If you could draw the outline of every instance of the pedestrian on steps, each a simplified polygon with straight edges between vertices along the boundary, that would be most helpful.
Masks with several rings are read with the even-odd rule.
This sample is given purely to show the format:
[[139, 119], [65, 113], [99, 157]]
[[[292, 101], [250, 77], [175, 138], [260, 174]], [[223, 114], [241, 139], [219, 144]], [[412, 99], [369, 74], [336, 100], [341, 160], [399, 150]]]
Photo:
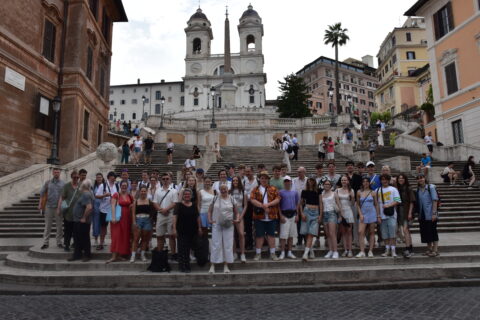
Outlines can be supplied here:
[[292, 148], [286, 136], [283, 137], [282, 149], [283, 159], [282, 157], [282, 162], [287, 165], [287, 173], [291, 173], [290, 154], [293, 153]]
[[423, 254], [432, 257], [436, 257], [439, 255], [438, 250], [438, 243], [439, 239], [437, 230], [438, 214], [438, 200], [439, 200], [435, 185], [429, 184], [424, 174], [417, 175], [416, 209], [418, 216], [420, 228], [421, 242], [427, 244], [427, 251]]
[[169, 138], [167, 144], [166, 143], [167, 164], [172, 166], [173, 162], [174, 144], [172, 140], [172, 138]]
[[[71, 176], [71, 182], [64, 185], [59, 203], [57, 214], [63, 217], [64, 233], [63, 231], [64, 243], [64, 251], [69, 251], [71, 242], [73, 235], [74, 224], [73, 219], [73, 211], [74, 205], [77, 200], [80, 196], [79, 187], [83, 181], [81, 180], [86, 174], [83, 173], [84, 170], [82, 168], [82, 175], [75, 170], [72, 171]], [[61, 208], [62, 201], [67, 207]]]

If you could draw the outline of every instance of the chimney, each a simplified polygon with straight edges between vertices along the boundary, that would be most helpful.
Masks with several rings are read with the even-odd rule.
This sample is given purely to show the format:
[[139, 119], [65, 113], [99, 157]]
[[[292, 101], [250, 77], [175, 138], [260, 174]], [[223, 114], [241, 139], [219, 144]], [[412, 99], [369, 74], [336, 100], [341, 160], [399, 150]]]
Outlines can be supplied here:
[[369, 55], [366, 55], [362, 57], [362, 62], [372, 68], [374, 68], [374, 61], [373, 56]]
[[165, 80], [163, 79], [161, 79], [161, 83], [165, 83]]
[[140, 85], [140, 78], [137, 79], [137, 84]]

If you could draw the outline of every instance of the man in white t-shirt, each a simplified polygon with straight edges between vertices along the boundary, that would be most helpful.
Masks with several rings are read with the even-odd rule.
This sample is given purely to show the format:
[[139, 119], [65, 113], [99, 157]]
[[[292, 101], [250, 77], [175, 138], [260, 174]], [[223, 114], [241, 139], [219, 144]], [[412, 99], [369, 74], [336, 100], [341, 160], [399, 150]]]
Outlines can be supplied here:
[[185, 161], [184, 166], [185, 168], [195, 170], [196, 168], [196, 161], [193, 155], [191, 155], [190, 158]]
[[287, 173], [291, 173], [290, 154], [293, 151], [289, 152], [289, 150], [290, 144], [286, 137], [283, 138], [282, 148], [283, 158], [282, 162], [287, 165]]
[[135, 165], [138, 166], [140, 159], [143, 145], [143, 141], [140, 136], [137, 136], [133, 143], [134, 143], [134, 157]]
[[157, 190], [154, 197], [153, 202], [157, 203], [160, 209], [157, 213], [156, 231], [157, 241], [157, 246], [158, 250], [163, 250], [165, 242], [165, 237], [169, 235], [169, 245], [171, 253], [175, 258], [176, 248], [175, 238], [172, 234], [173, 210], [178, 199], [177, 189], [169, 188], [170, 182], [170, 176], [167, 174], [163, 174], [161, 178], [163, 187]]
[[429, 151], [430, 154], [430, 156], [433, 151], [433, 141], [432, 134], [433, 133], [429, 132], [428, 133], [424, 138], [425, 143]]
[[100, 216], [100, 242], [96, 249], [99, 250], [103, 250], [105, 239], [107, 233], [107, 229], [108, 223], [106, 219], [107, 213], [111, 212], [111, 196], [120, 191], [117, 189], [117, 185], [115, 182], [116, 176], [113, 171], [107, 174], [107, 181], [99, 186], [96, 191], [95, 196], [97, 199], [101, 199], [99, 210]]
[[395, 187], [389, 185], [391, 180], [391, 176], [387, 174], [383, 174], [380, 179], [381, 181], [381, 187], [375, 191], [378, 198], [378, 203], [380, 210], [380, 216], [376, 216], [379, 223], [381, 218], [381, 224], [380, 226], [382, 237], [385, 243], [385, 252], [381, 255], [384, 257], [391, 255], [392, 257], [396, 257], [395, 245], [397, 228], [397, 217], [396, 206], [400, 204], [401, 200], [399, 192]]
[[443, 171], [441, 175], [445, 183], [450, 183], [451, 186], [456, 184], [456, 179], [458, 178], [458, 174], [454, 169], [454, 163], [449, 161], [447, 166]]

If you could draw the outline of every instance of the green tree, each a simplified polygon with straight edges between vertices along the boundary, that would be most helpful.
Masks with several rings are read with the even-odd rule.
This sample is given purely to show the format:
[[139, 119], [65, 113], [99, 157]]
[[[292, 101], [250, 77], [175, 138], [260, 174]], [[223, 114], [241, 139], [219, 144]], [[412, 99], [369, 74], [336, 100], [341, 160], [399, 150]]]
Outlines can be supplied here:
[[339, 86], [340, 88], [339, 81], [339, 75], [338, 52], [338, 47], [345, 45], [350, 38], [347, 34], [348, 29], [343, 29], [340, 22], [329, 26], [327, 30], [325, 30], [324, 41], [325, 44], [331, 44], [335, 49], [335, 84], [336, 108], [339, 115], [342, 111], [340, 101]]
[[302, 118], [311, 116], [311, 113], [308, 107], [308, 99], [312, 96], [307, 93], [307, 87], [303, 79], [293, 74], [290, 74], [284, 78], [284, 82], [279, 81], [280, 87], [279, 87], [282, 93], [278, 100], [278, 108], [277, 110], [280, 114], [280, 118]]

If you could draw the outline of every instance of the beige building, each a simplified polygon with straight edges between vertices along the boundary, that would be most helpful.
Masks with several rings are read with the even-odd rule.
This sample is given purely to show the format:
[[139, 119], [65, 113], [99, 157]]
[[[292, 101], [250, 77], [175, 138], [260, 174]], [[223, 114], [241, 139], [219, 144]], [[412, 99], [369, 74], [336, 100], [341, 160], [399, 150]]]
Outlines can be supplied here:
[[418, 69], [423, 67], [428, 63], [425, 24], [423, 18], [408, 18], [401, 28], [395, 28], [387, 36], [381, 45], [377, 55], [378, 61], [377, 78], [378, 76], [379, 86], [375, 96], [376, 101], [379, 112], [390, 111], [394, 115], [405, 111], [410, 108], [419, 104], [420, 98], [417, 88], [416, 78], [411, 75]]
[[[378, 81], [374, 74], [376, 70], [373, 66], [373, 56], [364, 56], [361, 61], [351, 58], [339, 63], [339, 73], [340, 91], [342, 108], [346, 113], [350, 113], [350, 108], [352, 107], [354, 117], [360, 120], [368, 118], [375, 108], [374, 93], [377, 87]], [[336, 60], [321, 56], [298, 71], [296, 75], [303, 78], [308, 87], [308, 91], [311, 96], [309, 100], [309, 104], [312, 114], [322, 114], [331, 113], [334, 101], [332, 101], [333, 96], [329, 96], [329, 88], [335, 88], [335, 82], [334, 73]]]
[[465, 159], [470, 153], [479, 158], [480, 134], [479, 126], [480, 120], [480, 0], [419, 0], [404, 14], [408, 16], [419, 16], [424, 17], [426, 24], [426, 38], [428, 42], [427, 50], [430, 64], [435, 112], [435, 120], [425, 126], [425, 131], [437, 132], [438, 138], [445, 146], [454, 148], [462, 146], [468, 150], [460, 155], [456, 152], [451, 154]]

